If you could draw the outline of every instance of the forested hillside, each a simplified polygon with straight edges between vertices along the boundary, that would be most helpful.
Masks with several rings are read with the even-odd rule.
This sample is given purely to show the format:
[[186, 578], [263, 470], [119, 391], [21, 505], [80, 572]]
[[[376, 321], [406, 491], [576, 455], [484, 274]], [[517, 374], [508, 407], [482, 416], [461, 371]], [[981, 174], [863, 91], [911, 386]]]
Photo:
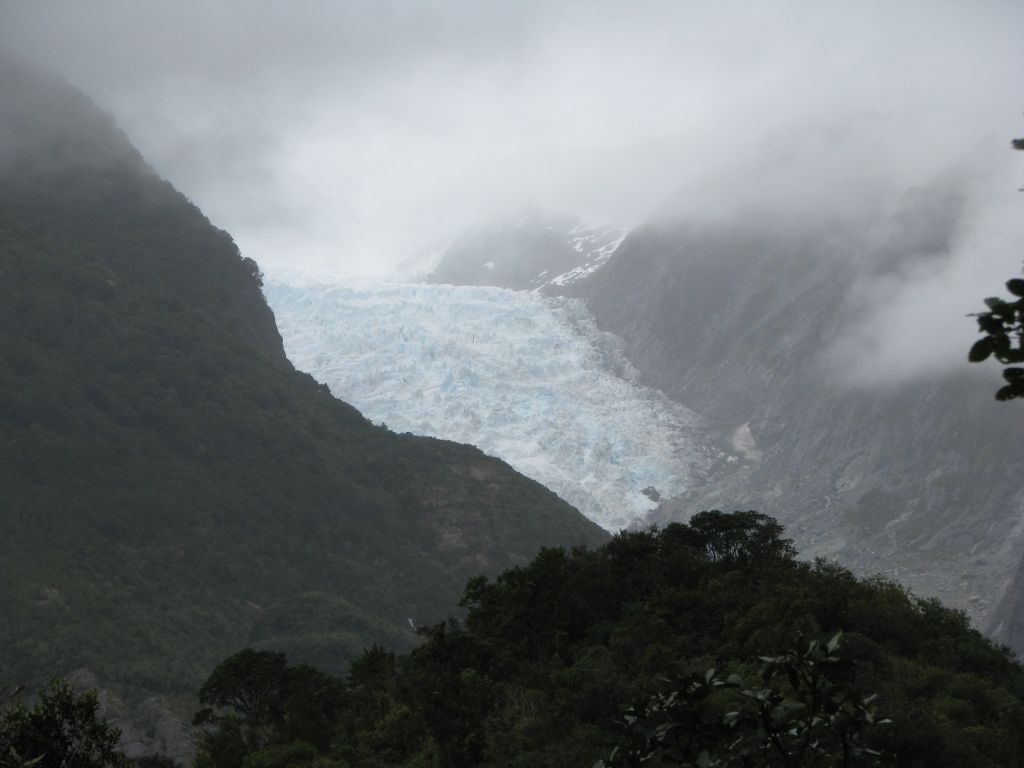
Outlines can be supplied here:
[[913, 596], [887, 580], [860, 580], [836, 564], [800, 562], [777, 522], [761, 514], [706, 512], [657, 532], [622, 533], [596, 551], [545, 549], [528, 566], [511, 569], [494, 580], [474, 579], [465, 590], [466, 618], [425, 629], [425, 644], [404, 656], [369, 648], [342, 678], [332, 678], [273, 655], [244, 650], [218, 666], [199, 693], [205, 706], [196, 720], [207, 725], [196, 764], [205, 768], [266, 765], [389, 766], [587, 768], [602, 759], [614, 766], [978, 766], [1017, 766], [1024, 746], [1024, 671], [1008, 654], [971, 628], [963, 614]]
[[606, 535], [547, 490], [470, 447], [394, 433], [370, 423], [286, 361], [272, 315], [261, 294], [259, 269], [189, 201], [154, 174], [109, 119], [70, 87], [5, 61], [0, 67], [0, 497], [0, 616], [0, 670], [4, 679], [26, 682], [77, 671], [130, 699], [147, 693], [175, 697], [194, 690], [215, 661], [244, 645], [270, 646], [337, 672], [369, 642], [408, 648], [416, 639], [409, 624], [435, 621], [451, 612], [465, 579], [529, 560], [542, 544], [599, 544]]

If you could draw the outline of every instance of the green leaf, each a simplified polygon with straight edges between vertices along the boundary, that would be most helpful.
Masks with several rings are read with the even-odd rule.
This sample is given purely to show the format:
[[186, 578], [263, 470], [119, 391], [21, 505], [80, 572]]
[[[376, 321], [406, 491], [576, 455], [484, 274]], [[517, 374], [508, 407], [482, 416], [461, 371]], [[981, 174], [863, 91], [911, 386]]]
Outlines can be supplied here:
[[1019, 309], [1018, 302], [1011, 303], [1003, 302], [998, 306], [993, 308], [993, 313], [1004, 319], [1005, 322], [1010, 323], [1014, 322]]
[[996, 394], [996, 400], [1001, 401], [1005, 401], [1022, 397], [1024, 393], [1019, 390], [1019, 388], [1011, 385], [1007, 385], [999, 389]]
[[790, 684], [794, 690], [798, 690], [800, 686], [800, 682], [796, 670], [792, 669], [788, 669], [786, 672]]
[[993, 338], [993, 354], [1000, 360], [1005, 362], [1007, 357], [1012, 353], [1012, 348], [1011, 343], [1008, 337], [1004, 335], [1000, 335]]
[[1019, 278], [1015, 278], [1007, 281], [1006, 285], [1007, 289], [1014, 295], [1020, 297], [1024, 297], [1024, 279]]
[[841, 641], [842, 635], [842, 631], [838, 631], [828, 642], [827, 645], [827, 649], [830, 653], [834, 653], [838, 648]]
[[976, 316], [979, 328], [982, 332], [994, 335], [1000, 335], [1005, 334], [1004, 326], [1002, 321], [990, 313], [983, 313]]
[[973, 344], [968, 354], [968, 361], [974, 363], [983, 361], [991, 355], [993, 350], [993, 341], [991, 337], [986, 337], [979, 340]]
[[990, 297], [983, 299], [986, 306], [993, 310], [1002, 305], [1006, 303], [1004, 300], [998, 297]]

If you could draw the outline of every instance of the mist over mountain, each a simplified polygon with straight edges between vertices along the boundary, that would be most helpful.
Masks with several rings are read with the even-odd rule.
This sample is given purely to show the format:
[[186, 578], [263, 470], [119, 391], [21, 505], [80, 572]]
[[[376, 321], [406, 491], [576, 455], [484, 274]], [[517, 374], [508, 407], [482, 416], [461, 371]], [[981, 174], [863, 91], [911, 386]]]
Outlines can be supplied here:
[[[915, 274], [923, 285], [965, 252], [965, 236], [976, 216], [964, 178], [948, 174], [907, 194], [893, 213], [883, 217], [817, 220], [765, 211], [721, 221], [688, 220], [684, 210], [663, 214], [631, 232], [601, 271], [572, 285], [544, 289], [582, 298], [599, 326], [622, 340], [626, 357], [639, 371], [643, 382], [697, 413], [707, 428], [744, 461], [727, 465], [711, 482], [693, 482], [681, 497], [662, 503], [649, 519], [663, 524], [708, 508], [756, 508], [781, 520], [805, 556], [831, 556], [865, 574], [879, 573], [966, 610], [989, 633], [1021, 651], [1019, 577], [1024, 497], [1019, 481], [1024, 452], [1020, 439], [1024, 412], [993, 400], [995, 372], [966, 365], [966, 342], [959, 351], [959, 366], [923, 358], [920, 372], [907, 369], [922, 354], [910, 346], [892, 371], [884, 344], [852, 346], [851, 334], [881, 316], [897, 319], [879, 329], [897, 340], [915, 338], [898, 320], [898, 302], [908, 303], [942, 329], [950, 323], [942, 306], [930, 306], [904, 288]], [[971, 321], [961, 316], [955, 333], [971, 336]]]
[[[993, 176], [1006, 169], [1005, 136], [1021, 112], [1018, 73], [1024, 64], [1016, 30], [1024, 26], [1024, 7], [1010, 0], [969, 5], [957, 0], [911, 0], [897, 7], [881, 0], [811, 6], [803, 0], [748, 1], [578, 0], [543, 2], [452, 0], [341, 4], [297, 0], [285, 7], [268, 0], [159, 3], [7, 0], [0, 5], [0, 44], [62, 73], [114, 115], [153, 166], [231, 233], [245, 253], [268, 269], [299, 268], [386, 275], [402, 263], [445, 248], [464, 229], [515, 214], [526, 202], [583, 215], [586, 221], [637, 226], [675, 193], [690, 216], [709, 218], [758, 202], [814, 215], [887, 206], [910, 186], [958, 163]], [[1019, 174], [1010, 172], [1004, 190], [1016, 189]]]
[[[800, 206], [765, 206], [724, 218], [689, 217], [675, 199], [603, 256], [596, 270], [578, 270], [576, 280], [545, 280], [565, 267], [570, 218], [524, 217], [461, 237], [445, 252], [431, 280], [526, 289], [582, 301], [599, 329], [611, 334], [642, 383], [696, 414], [692, 439], [711, 452], [676, 457], [687, 480], [685, 494], [662, 502], [647, 520], [660, 523], [685, 519], [701, 509], [759, 509], [786, 524], [804, 557], [832, 557], [864, 574], [881, 574], [963, 609], [989, 634], [1020, 649], [1017, 575], [1021, 561], [1024, 494], [1018, 481], [1024, 450], [1017, 438], [1024, 425], [1024, 412], [992, 400], [997, 372], [966, 364], [965, 356], [973, 331], [971, 320], [932, 303], [938, 283], [950, 280], [976, 249], [992, 248], [978, 233], [993, 221], [987, 196], [971, 176], [951, 171], [910, 190], [888, 212], [843, 211], [814, 219]], [[289, 305], [289, 331], [296, 339], [355, 333], [356, 319], [341, 320], [309, 307], [310, 317]], [[344, 382], [332, 369], [353, 373], [341, 343], [313, 344], [302, 357], [321, 380]], [[390, 401], [405, 402], [430, 381], [416, 374], [389, 378]], [[447, 351], [454, 371], [470, 359], [451, 342], [469, 328], [458, 322], [431, 345]], [[497, 446], [481, 423], [469, 421], [458, 430], [459, 439]], [[372, 363], [357, 379], [368, 403], [381, 391]], [[492, 363], [511, 377], [524, 366], [498, 356]], [[409, 315], [401, 320], [403, 339], [427, 321]], [[418, 417], [421, 427], [449, 413], [438, 403], [439, 412]], [[935, 330], [934, 344], [915, 342], [930, 324]], [[558, 453], [541, 439], [541, 462]], [[537, 347], [532, 365], [542, 367], [548, 353]], [[495, 377], [486, 387], [498, 398], [503, 384]], [[507, 323], [495, 312], [493, 324]]]
[[[1001, 643], [1024, 655], [1024, 406], [995, 402], [996, 366], [966, 364], [983, 299], [1020, 272], [1022, 154], [1004, 148], [1019, 122], [1024, 4], [1011, 0], [848, 3], [616, 0], [388, 0], [382, 3], [8, 0], [0, 3], [0, 762], [66, 768], [49, 736], [24, 752], [10, 738], [25, 712], [6, 686], [66, 677], [78, 692], [95, 688], [129, 755], [157, 752], [205, 768], [497, 768], [650, 761], [658, 742], [695, 763], [764, 762], [772, 749], [806, 729], [853, 726], [898, 766], [1017, 766], [1024, 741], [1024, 668]], [[828, 671], [829, 702], [780, 670], [794, 660]], [[744, 692], [730, 672], [767, 686]]]
[[0, 67], [3, 162], [0, 166], [0, 558], [5, 579], [0, 599], [3, 678], [32, 683], [67, 674], [103, 689], [134, 750], [158, 749], [180, 757], [188, 751], [188, 738], [179, 718], [189, 713], [198, 684], [219, 659], [248, 644], [275, 648], [338, 670], [371, 642], [406, 648], [416, 642], [413, 626], [449, 615], [467, 578], [526, 561], [543, 545], [600, 543], [607, 536], [549, 491], [469, 446], [390, 432], [373, 424], [290, 364], [260, 286], [260, 270], [190, 202], [152, 171], [108, 118], [61, 81], [7, 62]]
[[[542, 290], [550, 286], [561, 287], [587, 277], [606, 263], [625, 236], [625, 231], [611, 226], [589, 225], [572, 216], [550, 212], [535, 206], [501, 224], [478, 228], [462, 233], [443, 253], [440, 261], [428, 278], [430, 283], [492, 286], [518, 290]], [[487, 260], [480, 261], [482, 254]]]

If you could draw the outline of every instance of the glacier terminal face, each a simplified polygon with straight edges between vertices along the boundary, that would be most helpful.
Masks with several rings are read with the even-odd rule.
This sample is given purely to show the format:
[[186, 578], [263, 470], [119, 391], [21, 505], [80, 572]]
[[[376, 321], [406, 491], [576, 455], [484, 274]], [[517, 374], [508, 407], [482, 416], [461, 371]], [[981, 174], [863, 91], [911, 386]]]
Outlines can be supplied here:
[[710, 463], [711, 449], [703, 444], [698, 416], [636, 381], [635, 373], [619, 352], [614, 338], [597, 330], [580, 302], [532, 293], [487, 287], [418, 284], [285, 282], [269, 279], [265, 289], [292, 363], [329, 387], [334, 395], [356, 405], [367, 418], [397, 430], [473, 444], [555, 491], [602, 527], [616, 531], [643, 517], [661, 498], [678, 495]]

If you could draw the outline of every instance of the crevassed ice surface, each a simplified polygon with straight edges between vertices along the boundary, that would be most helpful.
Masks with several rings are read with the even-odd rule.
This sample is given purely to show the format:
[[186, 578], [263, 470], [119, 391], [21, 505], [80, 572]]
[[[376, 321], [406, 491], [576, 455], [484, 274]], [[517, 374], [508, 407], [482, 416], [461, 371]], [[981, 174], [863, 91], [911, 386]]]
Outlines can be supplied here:
[[496, 288], [416, 284], [347, 283], [327, 284], [268, 281], [265, 290], [293, 364], [327, 385], [335, 396], [356, 406], [368, 418], [394, 430], [471, 443], [545, 485], [607, 530], [623, 528], [655, 506], [654, 498], [679, 494], [703, 461], [695, 414], [636, 382], [635, 373], [617, 351], [612, 337], [597, 331], [579, 302]]

